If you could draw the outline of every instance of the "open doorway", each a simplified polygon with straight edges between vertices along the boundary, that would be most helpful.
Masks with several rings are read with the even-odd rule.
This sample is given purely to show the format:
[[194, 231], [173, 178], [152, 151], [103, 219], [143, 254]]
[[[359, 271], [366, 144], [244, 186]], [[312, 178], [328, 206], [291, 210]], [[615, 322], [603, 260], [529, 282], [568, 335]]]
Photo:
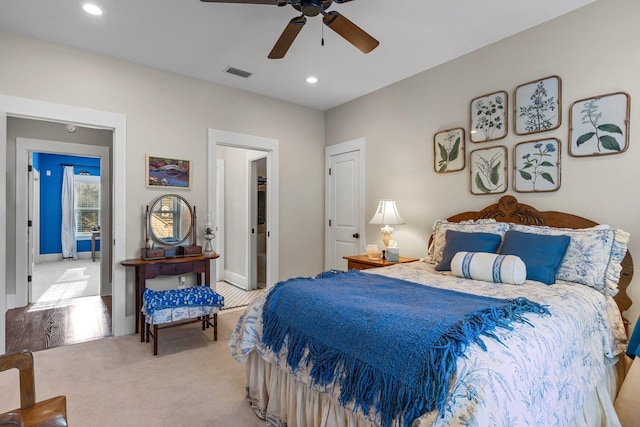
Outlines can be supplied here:
[[[268, 287], [278, 282], [278, 157], [278, 140], [217, 130], [209, 130], [209, 211], [213, 213], [218, 230], [214, 248], [222, 255], [217, 264], [219, 279], [229, 281], [246, 290], [256, 289], [260, 286]], [[258, 268], [259, 263], [265, 264], [263, 269]], [[219, 176], [222, 169], [225, 176]], [[259, 241], [260, 231], [263, 239]]]
[[266, 157], [264, 154], [258, 158], [251, 160], [251, 176], [249, 188], [251, 202], [249, 208], [251, 215], [251, 223], [252, 235], [250, 252], [251, 260], [251, 274], [252, 280], [250, 288], [254, 290], [257, 289], [262, 289], [266, 287], [267, 256], [267, 213], [266, 209], [268, 182], [267, 167], [266, 169], [267, 161]]
[[[27, 348], [35, 350], [110, 336], [112, 331], [110, 271], [110, 250], [101, 250], [100, 234], [109, 235], [111, 227], [111, 185], [110, 146], [113, 139], [113, 131], [107, 130], [69, 128], [63, 124], [9, 117], [7, 133], [15, 144], [16, 171], [15, 248], [15, 295], [12, 308], [7, 312], [6, 341], [8, 350]], [[74, 251], [64, 249], [64, 210], [74, 224], [72, 228], [67, 227], [66, 237]], [[68, 179], [70, 205], [63, 206], [63, 178]], [[13, 135], [46, 135], [59, 140], [30, 139]], [[60, 139], [79, 140], [62, 132], [81, 134], [82, 143], [61, 142]]]
[[264, 151], [228, 146], [219, 146], [217, 150], [217, 161], [224, 165], [217, 185], [218, 199], [222, 199], [216, 214], [219, 235], [217, 242], [224, 256], [218, 263], [220, 268], [219, 279], [246, 291], [251, 291], [266, 287], [266, 276], [268, 259], [267, 242], [268, 221], [266, 205], [268, 173], [267, 168], [267, 155]]
[[[101, 259], [101, 193], [110, 189], [102, 189], [100, 181], [100, 158], [57, 153], [31, 152], [29, 156], [28, 215], [29, 220], [27, 256], [29, 260], [28, 265], [28, 304], [54, 306], [64, 300], [82, 297], [99, 296], [102, 290], [100, 273]], [[71, 167], [71, 181], [67, 187], [71, 190], [67, 197], [62, 197], [65, 180], [65, 171]], [[63, 199], [68, 205], [63, 207]]]
[[[122, 114], [14, 96], [0, 95], [0, 159], [6, 159], [0, 162], [0, 176], [6, 177], [6, 186], [0, 186], [0, 205], [13, 206], [15, 202], [15, 194], [11, 192], [15, 185], [15, 174], [14, 149], [11, 145], [11, 137], [8, 133], [7, 122], [9, 118], [36, 118], [44, 121], [72, 123], [98, 129], [110, 129], [113, 133], [110, 156], [114, 170], [126, 171], [126, 116]], [[126, 258], [126, 173], [112, 174], [111, 184], [112, 188], [110, 235], [103, 227], [103, 242], [109, 241], [109, 245], [103, 245], [103, 255], [108, 246], [111, 254], [109, 261], [110, 280], [109, 287], [113, 283], [126, 284], [125, 268], [113, 260], [121, 260]], [[10, 249], [15, 241], [15, 231], [6, 226], [13, 223], [14, 212], [0, 209], [0, 241], [6, 241], [8, 246], [0, 246], [0, 276], [7, 280], [0, 280], [0, 312], [6, 312], [8, 308], [15, 308], [15, 252]], [[135, 314], [126, 311], [126, 296], [131, 288], [126, 286], [113, 286], [112, 291], [112, 321], [113, 335], [121, 336], [135, 331]], [[5, 317], [0, 317], [0, 353], [5, 353], [6, 321]]]

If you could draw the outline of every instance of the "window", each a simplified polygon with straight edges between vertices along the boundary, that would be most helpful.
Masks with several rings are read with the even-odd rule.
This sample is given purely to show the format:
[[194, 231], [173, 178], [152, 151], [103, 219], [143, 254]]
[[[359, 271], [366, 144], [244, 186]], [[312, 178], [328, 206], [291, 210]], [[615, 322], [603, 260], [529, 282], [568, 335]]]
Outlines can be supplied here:
[[74, 182], [75, 195], [74, 193], [75, 203], [74, 207], [76, 223], [76, 235], [88, 235], [100, 225], [100, 176], [79, 175], [75, 175]]

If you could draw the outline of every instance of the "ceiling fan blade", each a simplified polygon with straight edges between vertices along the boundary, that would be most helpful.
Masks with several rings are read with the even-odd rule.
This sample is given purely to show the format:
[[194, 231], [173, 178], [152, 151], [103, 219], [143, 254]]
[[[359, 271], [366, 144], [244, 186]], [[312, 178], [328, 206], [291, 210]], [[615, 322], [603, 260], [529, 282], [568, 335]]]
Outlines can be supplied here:
[[283, 32], [275, 44], [268, 56], [269, 59], [279, 59], [283, 58], [306, 22], [306, 17], [304, 15], [294, 18], [288, 23]]
[[237, 3], [258, 4], [269, 4], [274, 5], [279, 3], [279, 1], [277, 0], [200, 0], [203, 2], [208, 2], [229, 3]]
[[374, 49], [379, 45], [378, 41], [347, 18], [335, 11], [324, 14], [323, 23], [329, 27], [353, 45], [364, 53], [368, 53]]

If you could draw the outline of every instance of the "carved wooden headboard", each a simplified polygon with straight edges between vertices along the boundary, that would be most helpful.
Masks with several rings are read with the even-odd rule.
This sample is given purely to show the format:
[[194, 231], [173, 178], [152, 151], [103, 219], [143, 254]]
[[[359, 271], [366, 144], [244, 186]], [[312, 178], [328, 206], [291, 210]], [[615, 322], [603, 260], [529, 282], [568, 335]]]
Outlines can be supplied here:
[[[469, 220], [493, 218], [497, 221], [521, 224], [568, 228], [585, 228], [592, 227], [599, 224], [591, 220], [572, 214], [554, 211], [539, 211], [531, 206], [518, 202], [516, 198], [510, 195], [505, 195], [496, 203], [476, 212], [470, 211], [457, 214], [447, 218], [448, 221], [455, 222]], [[627, 289], [633, 277], [633, 263], [631, 255], [628, 251], [621, 263], [622, 270], [618, 286], [620, 291], [614, 298], [621, 312], [625, 311], [633, 304], [627, 293]]]

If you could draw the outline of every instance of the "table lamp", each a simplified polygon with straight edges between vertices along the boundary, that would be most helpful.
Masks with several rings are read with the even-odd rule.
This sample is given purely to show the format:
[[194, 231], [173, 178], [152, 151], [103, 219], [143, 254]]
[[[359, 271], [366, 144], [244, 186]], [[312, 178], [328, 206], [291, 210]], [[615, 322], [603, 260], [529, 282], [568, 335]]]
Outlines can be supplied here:
[[397, 243], [392, 238], [393, 228], [389, 225], [404, 224], [404, 221], [400, 215], [397, 208], [395, 200], [382, 199], [379, 204], [375, 214], [369, 222], [371, 224], [385, 224], [381, 229], [383, 242], [385, 249], [389, 247], [397, 247]]

